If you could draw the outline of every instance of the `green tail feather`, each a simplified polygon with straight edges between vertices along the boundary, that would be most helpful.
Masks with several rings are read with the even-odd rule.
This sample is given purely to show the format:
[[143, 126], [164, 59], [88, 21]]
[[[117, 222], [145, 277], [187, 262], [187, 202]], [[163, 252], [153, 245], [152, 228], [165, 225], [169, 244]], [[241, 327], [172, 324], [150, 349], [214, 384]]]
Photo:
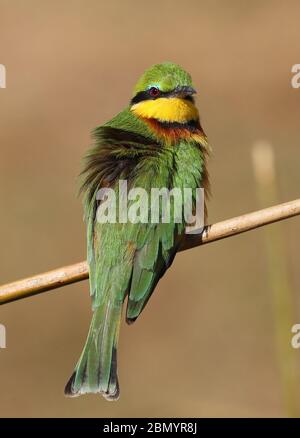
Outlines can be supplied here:
[[117, 348], [122, 310], [122, 302], [117, 302], [109, 301], [95, 309], [92, 320], [86, 343], [80, 358], [76, 366], [73, 374], [69, 380], [65, 388], [65, 395], [70, 396], [78, 396], [85, 393], [100, 393], [109, 400], [116, 400], [119, 396], [119, 387], [117, 373]]

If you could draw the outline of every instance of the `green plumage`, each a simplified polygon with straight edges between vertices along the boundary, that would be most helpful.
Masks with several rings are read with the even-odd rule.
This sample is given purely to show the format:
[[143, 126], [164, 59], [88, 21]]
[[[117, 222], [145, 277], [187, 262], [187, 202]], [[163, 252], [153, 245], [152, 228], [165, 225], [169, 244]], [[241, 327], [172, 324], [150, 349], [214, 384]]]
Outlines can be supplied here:
[[[99, 223], [96, 219], [98, 203], [96, 197], [97, 191], [104, 187], [113, 188], [118, 195], [119, 180], [127, 180], [128, 189], [139, 187], [145, 189], [150, 194], [151, 188], [200, 187], [206, 178], [205, 163], [205, 137], [199, 124], [198, 131], [203, 133], [203, 144], [199, 144], [192, 136], [179, 137], [169, 142], [143, 120], [136, 116], [128, 107], [109, 122], [94, 131], [95, 145], [87, 154], [83, 174], [84, 209], [87, 226], [87, 246], [93, 316], [85, 347], [65, 391], [67, 395], [78, 395], [90, 392], [94, 393], [99, 392], [108, 399], [116, 399], [119, 394], [117, 371], [117, 348], [122, 310], [124, 300], [128, 296], [126, 316], [127, 322], [133, 322], [140, 314], [151, 295], [158, 281], [172, 262], [184, 235], [185, 223], [175, 223], [173, 219], [168, 223], [118, 223], [119, 211], [116, 223]], [[191, 85], [186, 82], [189, 75], [173, 64], [163, 64], [158, 69], [159, 73], [155, 79], [155, 71], [150, 74], [151, 83], [172, 78], [175, 83], [168, 86]], [[136, 87], [136, 93], [146, 86], [144, 78]], [[183, 80], [178, 85], [178, 75]], [[175, 207], [171, 201], [171, 211]], [[161, 204], [159, 210], [161, 217]]]

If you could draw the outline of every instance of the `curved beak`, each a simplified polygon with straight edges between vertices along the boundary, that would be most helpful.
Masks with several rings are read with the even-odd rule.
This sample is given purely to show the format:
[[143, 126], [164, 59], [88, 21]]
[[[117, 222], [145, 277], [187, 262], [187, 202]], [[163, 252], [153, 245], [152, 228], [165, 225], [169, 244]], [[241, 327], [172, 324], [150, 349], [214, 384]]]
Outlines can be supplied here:
[[189, 86], [179, 86], [175, 88], [172, 94], [178, 97], [185, 98], [192, 95], [196, 94], [196, 90], [193, 88]]

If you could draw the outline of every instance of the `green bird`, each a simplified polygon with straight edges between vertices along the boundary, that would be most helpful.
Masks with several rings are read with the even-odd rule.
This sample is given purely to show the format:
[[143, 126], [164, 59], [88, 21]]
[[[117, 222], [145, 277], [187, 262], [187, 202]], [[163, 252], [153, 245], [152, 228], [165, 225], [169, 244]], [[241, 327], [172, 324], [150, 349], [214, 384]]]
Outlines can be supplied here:
[[[153, 189], [193, 188], [192, 207], [195, 208], [195, 189], [201, 187], [208, 190], [208, 176], [206, 168], [206, 160], [209, 148], [206, 136], [200, 124], [198, 111], [194, 99], [195, 90], [190, 75], [178, 65], [171, 63], [157, 64], [146, 70], [137, 83], [129, 106], [104, 125], [97, 127], [94, 132], [95, 144], [86, 156], [81, 190], [84, 194], [84, 208], [87, 227], [87, 257], [89, 269], [93, 316], [85, 345], [79, 360], [65, 390], [66, 396], [76, 396], [86, 393], [100, 393], [108, 400], [118, 399], [119, 387], [117, 373], [117, 349], [123, 304], [127, 296], [126, 321], [130, 324], [136, 320], [146, 305], [157, 283], [170, 266], [185, 236], [186, 218], [179, 222], [174, 216], [168, 221], [162, 220], [163, 200], [157, 204], [160, 221], [119, 221], [122, 212], [117, 209], [116, 222], [98, 221], [97, 211], [104, 201], [98, 199], [99, 189], [113, 189], [117, 195], [120, 191], [119, 181], [126, 181], [128, 190], [141, 187], [149, 195]], [[173, 197], [169, 207], [173, 213], [175, 209]], [[132, 199], [127, 206], [128, 210], [133, 204]]]

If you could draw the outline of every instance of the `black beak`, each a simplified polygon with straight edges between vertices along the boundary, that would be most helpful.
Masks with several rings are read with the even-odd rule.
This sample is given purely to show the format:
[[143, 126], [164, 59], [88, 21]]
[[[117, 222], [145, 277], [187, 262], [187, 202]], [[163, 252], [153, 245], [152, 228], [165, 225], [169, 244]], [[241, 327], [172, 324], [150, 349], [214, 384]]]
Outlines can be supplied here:
[[175, 88], [172, 94], [177, 97], [186, 98], [194, 95], [195, 93], [196, 95], [196, 90], [193, 88], [189, 86], [179, 86]]

